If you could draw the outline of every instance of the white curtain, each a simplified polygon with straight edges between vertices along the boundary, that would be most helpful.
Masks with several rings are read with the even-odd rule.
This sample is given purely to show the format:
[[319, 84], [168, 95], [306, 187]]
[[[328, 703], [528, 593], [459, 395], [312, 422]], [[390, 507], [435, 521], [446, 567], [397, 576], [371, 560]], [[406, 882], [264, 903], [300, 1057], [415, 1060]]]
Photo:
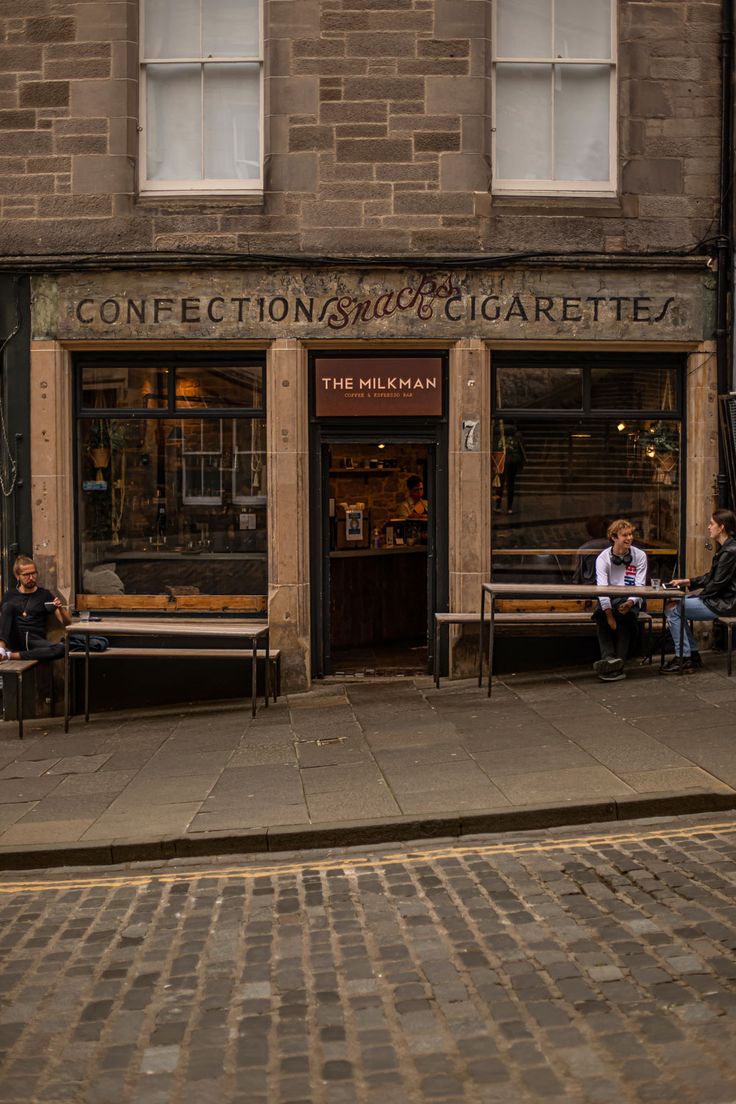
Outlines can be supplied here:
[[146, 134], [147, 178], [153, 181], [258, 180], [260, 176], [260, 67], [259, 63], [207, 64], [209, 58], [260, 56], [260, 5], [259, 0], [145, 0], [144, 49], [145, 58], [201, 58], [200, 64], [146, 65]]
[[145, 0], [144, 49], [146, 58], [178, 58], [183, 57], [194, 58], [200, 56], [200, 0]]
[[218, 57], [245, 57], [258, 56], [260, 51], [259, 0], [205, 0], [203, 12], [203, 55]]
[[202, 178], [201, 144], [201, 100], [200, 95], [201, 65], [151, 65], [147, 67], [147, 175], [150, 180], [197, 180]]
[[554, 52], [556, 57], [595, 58], [603, 59], [611, 56], [611, 17], [610, 0], [555, 0], [555, 47]]
[[[611, 58], [611, 0], [498, 0], [496, 56], [520, 59], [518, 63], [497, 63], [495, 84], [496, 136], [496, 176], [500, 180], [607, 182], [610, 177], [610, 106], [611, 70], [609, 65], [563, 65], [556, 59]], [[524, 59], [554, 59], [554, 63], [524, 64]]]
[[609, 180], [609, 118], [610, 72], [608, 66], [562, 66], [556, 66], [555, 109], [555, 179], [588, 181]]
[[258, 179], [260, 171], [260, 72], [258, 64], [245, 64], [236, 65], [223, 64], [204, 67], [204, 172], [207, 179]]
[[496, 25], [497, 31], [496, 54], [503, 57], [539, 58], [549, 58], [552, 42], [552, 15], [551, 0], [497, 0], [497, 16]]
[[552, 178], [551, 138], [551, 65], [512, 65], [498, 64], [496, 76], [496, 174], [503, 179], [526, 180], [544, 180]]

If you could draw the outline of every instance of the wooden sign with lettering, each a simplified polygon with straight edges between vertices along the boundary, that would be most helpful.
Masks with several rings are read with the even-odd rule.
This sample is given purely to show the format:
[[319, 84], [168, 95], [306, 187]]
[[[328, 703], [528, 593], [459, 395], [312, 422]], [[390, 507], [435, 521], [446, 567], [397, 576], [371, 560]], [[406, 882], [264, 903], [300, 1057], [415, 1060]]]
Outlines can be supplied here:
[[438, 357], [376, 357], [342, 358], [318, 358], [315, 363], [315, 412], [318, 417], [383, 417], [442, 416], [442, 360]]

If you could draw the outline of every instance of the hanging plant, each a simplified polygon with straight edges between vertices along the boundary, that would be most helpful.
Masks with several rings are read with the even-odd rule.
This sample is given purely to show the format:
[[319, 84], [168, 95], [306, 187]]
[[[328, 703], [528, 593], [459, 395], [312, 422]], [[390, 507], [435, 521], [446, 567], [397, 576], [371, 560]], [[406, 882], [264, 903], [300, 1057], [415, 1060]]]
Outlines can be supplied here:
[[654, 449], [655, 453], [680, 453], [680, 442], [679, 433], [669, 424], [659, 421], [653, 425], [649, 431], [644, 435], [644, 440], [647, 454], [651, 456], [650, 449]]
[[655, 470], [653, 482], [670, 486], [674, 484], [680, 447], [679, 434], [671, 425], [658, 421], [642, 436], [641, 443], [646, 456], [653, 462]]

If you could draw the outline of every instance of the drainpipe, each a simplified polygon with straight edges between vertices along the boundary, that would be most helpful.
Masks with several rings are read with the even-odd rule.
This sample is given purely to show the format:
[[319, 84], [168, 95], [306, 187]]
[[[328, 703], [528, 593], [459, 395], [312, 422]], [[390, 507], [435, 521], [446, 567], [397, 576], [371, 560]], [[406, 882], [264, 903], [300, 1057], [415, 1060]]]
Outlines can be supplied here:
[[[732, 248], [733, 160], [733, 85], [734, 7], [733, 0], [721, 0], [721, 147], [719, 193], [719, 223], [716, 247], [717, 257], [716, 347], [717, 359], [717, 388], [720, 396], [734, 389], [731, 370], [732, 356], [729, 294], [731, 281]], [[720, 506], [729, 506], [729, 485], [724, 454], [721, 446], [718, 479], [718, 501]]]

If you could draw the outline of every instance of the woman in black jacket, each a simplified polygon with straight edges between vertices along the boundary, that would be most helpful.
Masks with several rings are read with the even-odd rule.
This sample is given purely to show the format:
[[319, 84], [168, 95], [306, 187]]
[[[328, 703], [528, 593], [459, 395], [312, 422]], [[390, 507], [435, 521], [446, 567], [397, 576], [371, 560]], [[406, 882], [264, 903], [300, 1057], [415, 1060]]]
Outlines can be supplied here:
[[701, 577], [671, 580], [673, 585], [684, 585], [698, 591], [697, 595], [688, 596], [683, 604], [675, 603], [666, 610], [667, 623], [675, 646], [676, 657], [662, 668], [663, 673], [673, 673], [679, 671], [680, 614], [685, 616], [682, 668], [686, 670], [695, 670], [703, 665], [689, 624], [690, 620], [715, 620], [718, 616], [736, 615], [736, 515], [729, 509], [718, 509], [713, 513], [708, 526], [708, 537], [718, 545], [710, 571]]

